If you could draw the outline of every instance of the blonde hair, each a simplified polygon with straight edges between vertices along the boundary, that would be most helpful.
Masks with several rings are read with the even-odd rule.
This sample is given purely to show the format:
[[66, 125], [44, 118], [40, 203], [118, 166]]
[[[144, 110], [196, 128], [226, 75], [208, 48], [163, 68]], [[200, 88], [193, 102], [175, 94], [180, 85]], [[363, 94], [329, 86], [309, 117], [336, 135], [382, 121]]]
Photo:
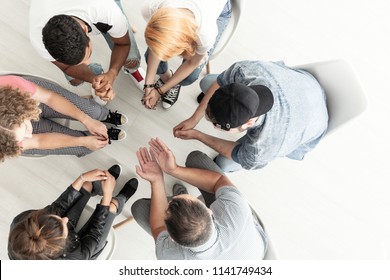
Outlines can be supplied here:
[[189, 57], [194, 56], [197, 45], [196, 41], [198, 37], [197, 32], [197, 27], [193, 13], [187, 9], [169, 8], [161, 8], [154, 13], [147, 24], [145, 31], [145, 39], [148, 46], [155, 55], [162, 61], [166, 61], [175, 56], [180, 55], [184, 57]]
[[15, 138], [15, 135], [12, 130], [17, 127], [18, 127], [26, 120], [38, 120], [41, 112], [38, 106], [38, 102], [31, 98], [28, 93], [21, 93], [19, 89], [15, 89], [10, 87], [0, 87], [0, 162], [4, 161], [5, 158], [10, 157], [14, 157], [20, 154], [22, 149], [19, 145]]
[[11, 250], [10, 254], [12, 258], [26, 260], [41, 260], [58, 259], [63, 254], [66, 247], [67, 240], [67, 236], [64, 236], [64, 228], [59, 219], [55, 218], [52, 214], [46, 213], [48, 212], [44, 209], [33, 211], [22, 221], [17, 224], [11, 231], [9, 237], [9, 249]]

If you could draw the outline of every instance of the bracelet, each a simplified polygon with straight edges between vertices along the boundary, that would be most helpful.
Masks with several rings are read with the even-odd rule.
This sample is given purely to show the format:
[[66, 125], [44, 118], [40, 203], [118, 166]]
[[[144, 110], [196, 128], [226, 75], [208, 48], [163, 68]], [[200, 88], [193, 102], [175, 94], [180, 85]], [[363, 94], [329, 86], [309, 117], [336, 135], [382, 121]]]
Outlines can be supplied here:
[[156, 86], [153, 84], [144, 84], [143, 89], [145, 90], [147, 88], [153, 88]]
[[158, 92], [160, 96], [165, 96], [165, 95], [162, 91], [160, 87], [155, 86], [156, 91]]
[[82, 174], [79, 176], [83, 184], [85, 181]]

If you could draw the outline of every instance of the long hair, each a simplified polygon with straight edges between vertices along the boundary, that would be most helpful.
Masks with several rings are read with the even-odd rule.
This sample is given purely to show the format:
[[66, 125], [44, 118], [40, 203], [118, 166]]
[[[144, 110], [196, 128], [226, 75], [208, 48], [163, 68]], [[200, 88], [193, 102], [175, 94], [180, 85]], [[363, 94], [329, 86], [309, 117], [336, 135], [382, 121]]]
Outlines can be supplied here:
[[60, 220], [55, 217], [51, 214], [48, 214], [46, 210], [42, 209], [33, 211], [22, 221], [17, 224], [12, 230], [9, 235], [10, 253], [11, 256], [16, 259], [27, 260], [43, 260], [58, 259], [63, 253], [66, 246], [67, 237], [64, 234], [64, 227]]
[[26, 120], [38, 120], [41, 112], [38, 106], [38, 102], [30, 97], [29, 93], [21, 93], [19, 89], [15, 89], [10, 87], [0, 87], [0, 162], [4, 161], [5, 158], [18, 156], [21, 152], [22, 149], [19, 145], [12, 130], [17, 127], [18, 127]]
[[172, 239], [179, 244], [188, 247], [195, 247], [204, 244], [211, 237], [213, 222], [206, 206], [201, 202], [180, 197], [176, 197], [170, 202], [166, 213], [165, 223], [169, 234]]
[[148, 46], [157, 57], [162, 61], [166, 61], [175, 56], [180, 55], [184, 57], [190, 57], [195, 55], [195, 50], [197, 45], [196, 41], [198, 37], [197, 32], [197, 28], [193, 13], [186, 9], [168, 8], [161, 8], [154, 13], [147, 24], [145, 31], [145, 39]]

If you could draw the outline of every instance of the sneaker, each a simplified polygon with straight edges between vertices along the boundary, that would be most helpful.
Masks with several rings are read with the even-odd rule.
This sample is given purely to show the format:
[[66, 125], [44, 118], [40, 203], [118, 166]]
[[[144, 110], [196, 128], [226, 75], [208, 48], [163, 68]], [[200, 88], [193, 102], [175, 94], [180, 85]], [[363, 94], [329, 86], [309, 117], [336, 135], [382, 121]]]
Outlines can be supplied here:
[[111, 144], [111, 140], [120, 141], [126, 138], [127, 135], [125, 131], [117, 128], [112, 128], [114, 127], [110, 128], [107, 131], [109, 139], [109, 144]]
[[197, 97], [197, 102], [200, 104], [203, 99], [205, 95], [202, 91]]
[[141, 91], [145, 90], [144, 89], [145, 79], [146, 73], [144, 69], [140, 67], [139, 68], [134, 70], [134, 69], [123, 68], [123, 72], [130, 76], [130, 77], [132, 80]]
[[[101, 181], [94, 181], [93, 183], [92, 181], [93, 190], [92, 188], [91, 196], [95, 196], [98, 195], [102, 196], [103, 194]], [[117, 164], [115, 164], [108, 169], [108, 171], [117, 181], [117, 179], [121, 173], [121, 166]]]
[[175, 184], [174, 185], [172, 190], [173, 196], [175, 196], [183, 194], [188, 194], [188, 193], [187, 189], [182, 185], [177, 183]]
[[178, 100], [179, 92], [180, 94], [181, 85], [176, 85], [168, 91], [164, 97], [162, 99], [163, 102], [162, 105], [164, 109], [168, 109], [172, 107], [176, 102]]
[[118, 164], [116, 164], [112, 166], [108, 169], [108, 171], [115, 179], [116, 180], [117, 180], [121, 173], [122, 169], [120, 165]]
[[131, 179], [125, 183], [124, 187], [122, 188], [116, 197], [120, 196], [121, 195], [125, 197], [125, 202], [126, 202], [133, 196], [136, 191], [138, 187], [138, 182], [137, 178], [133, 178]]
[[116, 126], [120, 126], [125, 124], [129, 121], [128, 120], [127, 116], [123, 114], [118, 112], [117, 110], [114, 112], [113, 113], [110, 109], [109, 112], [109, 113], [104, 121], [103, 119], [102, 122], [108, 123], [112, 124]]

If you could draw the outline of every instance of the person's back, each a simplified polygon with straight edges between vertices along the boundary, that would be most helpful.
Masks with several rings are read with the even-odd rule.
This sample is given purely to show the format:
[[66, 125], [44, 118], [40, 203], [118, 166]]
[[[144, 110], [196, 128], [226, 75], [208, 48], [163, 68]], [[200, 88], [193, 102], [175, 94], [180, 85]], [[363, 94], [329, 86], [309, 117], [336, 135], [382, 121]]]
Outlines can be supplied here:
[[[272, 160], [278, 157], [286, 156], [293, 159], [301, 160], [307, 152], [314, 148], [326, 132], [328, 119], [325, 94], [317, 80], [310, 74], [304, 71], [285, 66], [283, 62], [243, 61], [234, 64], [217, 78], [219, 86], [223, 86], [232, 82], [244, 84], [248, 86], [263, 85], [269, 88], [274, 97], [274, 103], [272, 107], [264, 116], [259, 118], [255, 125], [248, 129], [247, 134], [240, 141], [244, 147], [238, 150], [237, 155], [240, 159], [240, 164], [247, 169], [254, 169], [263, 167]], [[256, 157], [248, 157], [247, 154], [254, 154]]]
[[218, 189], [216, 193], [216, 200], [211, 204], [210, 208], [212, 212], [213, 230], [210, 237], [204, 244], [194, 247], [188, 247], [180, 245], [172, 239], [167, 231], [160, 233], [156, 241], [156, 254], [158, 259], [187, 259], [198, 260], [221, 259], [254, 259], [260, 260], [264, 257], [267, 245], [267, 239], [263, 230], [259, 224], [255, 222], [250, 208], [246, 200], [240, 192], [235, 188], [227, 186]]

